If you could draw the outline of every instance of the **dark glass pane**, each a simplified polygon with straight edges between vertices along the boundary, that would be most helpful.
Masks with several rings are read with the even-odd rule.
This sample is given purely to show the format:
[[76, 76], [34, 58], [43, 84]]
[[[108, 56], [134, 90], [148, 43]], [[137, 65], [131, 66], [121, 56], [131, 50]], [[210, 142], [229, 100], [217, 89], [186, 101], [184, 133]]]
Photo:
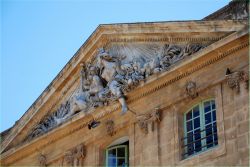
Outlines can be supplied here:
[[186, 115], [186, 121], [190, 120], [191, 118], [192, 120], [192, 111], [189, 111]]
[[212, 113], [213, 121], [216, 121], [216, 111], [215, 109]]
[[198, 129], [194, 131], [194, 137], [195, 141], [200, 139], [201, 138], [201, 134], [200, 129]]
[[188, 121], [187, 123], [186, 121], [187, 132], [191, 131], [193, 129], [192, 122], [193, 121]]
[[198, 117], [194, 119], [194, 129], [201, 127], [200, 126], [200, 118]]
[[116, 149], [112, 149], [108, 151], [108, 156], [111, 157], [116, 157]]
[[195, 117], [199, 116], [199, 106], [197, 104], [197, 106], [193, 108], [193, 117]]
[[217, 127], [216, 123], [217, 122], [213, 123], [213, 129], [214, 133], [217, 133]]
[[201, 141], [199, 140], [200, 141], [196, 141], [195, 144], [195, 152], [197, 152], [201, 151]]
[[216, 108], [215, 103], [215, 101], [213, 100], [211, 101], [212, 109], [215, 109]]
[[211, 124], [207, 126], [206, 127], [206, 136], [208, 136], [212, 134], [212, 125]]
[[122, 167], [125, 166], [125, 158], [119, 158], [118, 161], [118, 167]]
[[187, 148], [187, 151], [188, 155], [192, 155], [194, 152], [193, 144], [189, 144]]
[[187, 134], [187, 143], [189, 143], [193, 141], [193, 132], [191, 132]]
[[206, 102], [204, 104], [204, 109], [205, 113], [211, 110], [210, 105], [210, 101]]
[[108, 166], [111, 167], [116, 167], [116, 160], [118, 159], [114, 158], [108, 158]]
[[125, 157], [125, 148], [123, 147], [121, 148], [117, 148], [117, 156], [120, 157]]
[[210, 112], [206, 114], [205, 115], [205, 123], [206, 125], [210, 123], [211, 123], [211, 113]]
[[209, 148], [213, 146], [213, 136], [209, 136], [206, 138], [207, 148]]

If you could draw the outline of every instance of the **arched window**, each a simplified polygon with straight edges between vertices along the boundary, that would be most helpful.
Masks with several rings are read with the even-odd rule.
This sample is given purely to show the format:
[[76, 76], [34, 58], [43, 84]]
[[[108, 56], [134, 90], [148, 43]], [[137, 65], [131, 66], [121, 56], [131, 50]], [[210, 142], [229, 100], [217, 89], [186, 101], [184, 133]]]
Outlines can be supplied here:
[[182, 139], [184, 144], [182, 147], [183, 149], [183, 158], [186, 158], [190, 156], [206, 150], [215, 146], [218, 145], [217, 127], [216, 122], [216, 107], [214, 98], [209, 100], [203, 101], [201, 103], [197, 104], [194, 106], [184, 114], [184, 138]]

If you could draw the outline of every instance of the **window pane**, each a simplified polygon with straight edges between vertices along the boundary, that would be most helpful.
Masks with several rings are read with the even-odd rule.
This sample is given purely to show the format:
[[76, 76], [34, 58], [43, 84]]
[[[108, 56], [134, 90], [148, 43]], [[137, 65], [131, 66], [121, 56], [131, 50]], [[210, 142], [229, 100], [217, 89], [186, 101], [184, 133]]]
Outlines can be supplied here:
[[193, 117], [195, 117], [199, 116], [199, 105], [198, 105], [194, 107], [193, 110]]
[[188, 155], [192, 155], [194, 152], [193, 144], [189, 144], [187, 148], [188, 150], [187, 151]]
[[200, 129], [196, 129], [198, 130], [195, 130], [194, 134], [195, 144], [195, 152], [197, 152], [201, 151], [201, 139], [200, 141], [201, 137]]
[[211, 124], [207, 126], [206, 127], [206, 136], [213, 134], [212, 133], [212, 125]]
[[117, 148], [117, 156], [120, 157], [125, 157], [125, 148], [123, 147], [121, 148]]
[[213, 100], [211, 101], [212, 109], [213, 109], [217, 108], [215, 106], [215, 101]]
[[187, 131], [187, 132], [191, 131], [193, 129], [192, 122], [193, 121], [189, 121], [186, 123]]
[[207, 124], [211, 123], [211, 113], [210, 112], [206, 114], [205, 115], [205, 124]]
[[108, 156], [111, 157], [116, 157], [116, 149], [112, 149], [108, 151]]
[[213, 136], [209, 136], [206, 138], [207, 148], [209, 148], [213, 146]]
[[117, 159], [115, 158], [108, 158], [108, 166], [111, 167], [116, 167], [116, 163]]
[[118, 166], [120, 167], [124, 167], [125, 165], [125, 158], [119, 158], [118, 161]]
[[187, 143], [189, 143], [193, 141], [193, 132], [191, 132], [187, 134]]
[[189, 111], [186, 115], [186, 121], [190, 120], [192, 117], [192, 111]]
[[205, 113], [211, 110], [210, 105], [210, 101], [206, 102], [204, 104], [204, 109]]
[[200, 126], [200, 118], [198, 117], [194, 119], [194, 129], [201, 127]]
[[212, 113], [213, 117], [212, 115], [213, 118], [213, 121], [216, 121], [216, 111], [215, 109]]

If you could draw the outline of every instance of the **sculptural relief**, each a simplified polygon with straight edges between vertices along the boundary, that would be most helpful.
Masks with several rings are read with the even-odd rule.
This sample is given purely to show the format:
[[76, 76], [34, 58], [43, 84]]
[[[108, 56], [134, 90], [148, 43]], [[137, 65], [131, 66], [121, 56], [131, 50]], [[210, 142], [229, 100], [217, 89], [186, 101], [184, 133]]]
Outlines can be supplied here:
[[197, 97], [198, 95], [197, 87], [195, 82], [191, 81], [190, 81], [186, 83], [186, 94], [193, 99]]
[[113, 136], [115, 134], [114, 127], [114, 121], [112, 120], [108, 120], [106, 123], [106, 129], [107, 133], [109, 136]]
[[236, 93], [239, 93], [240, 91], [240, 81], [243, 81], [248, 82], [247, 76], [243, 71], [239, 71], [231, 72], [230, 69], [227, 69], [226, 73], [225, 77], [226, 75], [227, 84], [229, 87], [230, 88], [234, 90], [235, 88]]
[[162, 121], [160, 119], [160, 110], [159, 108], [155, 108], [154, 110], [149, 113], [145, 114], [139, 115], [135, 118], [137, 118], [137, 123], [141, 130], [144, 134], [148, 134], [148, 127], [150, 123], [151, 126], [151, 130], [154, 131], [155, 123]]
[[43, 154], [39, 154], [38, 157], [39, 166], [42, 167], [46, 167], [47, 165], [47, 160], [45, 155]]
[[83, 166], [83, 161], [86, 155], [86, 149], [84, 144], [81, 144], [71, 149], [66, 151], [62, 160], [62, 166], [73, 166], [75, 167], [79, 166]]
[[169, 70], [175, 63], [197, 52], [202, 49], [205, 45], [195, 44], [182, 45], [172, 44], [116, 44], [109, 46], [107, 51], [101, 48], [93, 61], [90, 63], [81, 64], [80, 81], [80, 85], [66, 101], [54, 112], [50, 115], [46, 116], [29, 134], [28, 139], [32, 139], [45, 133], [69, 119], [73, 115], [79, 112], [88, 112], [93, 109], [102, 106], [109, 105], [117, 100], [121, 105], [121, 114], [125, 114], [127, 112], [128, 108], [126, 101], [126, 94], [138, 86], [140, 82], [144, 82], [149, 77], [154, 74]]

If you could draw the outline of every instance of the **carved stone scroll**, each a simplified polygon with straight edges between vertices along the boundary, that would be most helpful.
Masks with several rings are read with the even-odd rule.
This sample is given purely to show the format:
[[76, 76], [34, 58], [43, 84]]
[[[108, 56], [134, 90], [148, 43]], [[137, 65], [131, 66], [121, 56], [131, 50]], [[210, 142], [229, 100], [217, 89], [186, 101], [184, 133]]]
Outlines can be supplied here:
[[160, 122], [160, 110], [159, 108], [155, 108], [152, 112], [146, 114], [140, 115], [139, 115], [135, 118], [137, 118], [137, 123], [141, 130], [144, 134], [148, 134], [148, 124], [152, 125], [151, 126], [151, 130], [154, 131], [154, 126], [155, 126], [154, 124], [158, 122]]

